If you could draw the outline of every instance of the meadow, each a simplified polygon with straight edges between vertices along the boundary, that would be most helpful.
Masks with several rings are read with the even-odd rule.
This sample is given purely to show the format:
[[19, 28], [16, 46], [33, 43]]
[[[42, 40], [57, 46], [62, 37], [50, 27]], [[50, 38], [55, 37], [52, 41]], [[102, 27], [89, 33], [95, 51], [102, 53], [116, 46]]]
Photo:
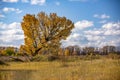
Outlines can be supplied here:
[[[48, 61], [30, 62], [9, 62], [10, 66], [0, 65], [0, 80], [120, 80], [120, 59], [107, 58], [103, 57], [102, 58], [90, 60], [88, 59], [79, 59], [71, 61], [66, 61], [62, 60], [62, 61], [57, 60], [53, 61]], [[73, 58], [75, 59], [74, 56]]]

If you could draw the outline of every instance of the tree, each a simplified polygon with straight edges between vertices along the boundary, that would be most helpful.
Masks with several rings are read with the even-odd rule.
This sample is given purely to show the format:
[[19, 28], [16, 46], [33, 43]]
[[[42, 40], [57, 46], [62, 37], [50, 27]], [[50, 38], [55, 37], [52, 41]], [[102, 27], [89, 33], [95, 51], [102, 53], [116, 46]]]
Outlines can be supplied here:
[[79, 46], [75, 45], [74, 48], [73, 56], [74, 55], [79, 55], [80, 54], [80, 50]]
[[59, 48], [58, 54], [59, 56], [63, 56], [64, 54], [64, 48]]
[[69, 46], [66, 48], [70, 50], [69, 51], [70, 55], [72, 55], [74, 51], [74, 46]]
[[94, 53], [94, 47], [86, 47], [83, 49], [86, 54], [90, 55]]
[[71, 31], [71, 30], [74, 26], [73, 22], [65, 17], [60, 17], [56, 15], [58, 14], [54, 13], [51, 13], [48, 15], [43, 12], [39, 12], [37, 16], [29, 14], [26, 14], [23, 19], [23, 22], [21, 23], [22, 29], [24, 32], [24, 45], [21, 45], [20, 50], [23, 51], [23, 52], [28, 54], [28, 53], [33, 55], [33, 56], [37, 55], [40, 51], [52, 49], [56, 49], [55, 50], [59, 48], [60, 46], [60, 42], [62, 39], [66, 39], [66, 37], [70, 35]]
[[115, 46], [103, 46], [103, 52], [104, 54], [113, 53], [115, 52]]
[[68, 50], [66, 47], [64, 54], [65, 56], [69, 56], [70, 54], [69, 48]]

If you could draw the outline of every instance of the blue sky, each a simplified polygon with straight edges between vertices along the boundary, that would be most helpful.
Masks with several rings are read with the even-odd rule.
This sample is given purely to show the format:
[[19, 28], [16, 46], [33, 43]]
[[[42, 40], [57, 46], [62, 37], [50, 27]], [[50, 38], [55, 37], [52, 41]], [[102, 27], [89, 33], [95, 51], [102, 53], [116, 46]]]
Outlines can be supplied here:
[[72, 31], [71, 35], [66, 39], [68, 40], [62, 40], [62, 46], [74, 45], [85, 46], [90, 46], [101, 47], [107, 45], [109, 45], [120, 46], [120, 8], [119, 3], [120, 5], [120, 0], [0, 0], [0, 46], [16, 46], [18, 47], [22, 44], [24, 44], [23, 38], [24, 40], [23, 32], [20, 26], [20, 24], [24, 15], [28, 13], [31, 14], [36, 14], [42, 11], [46, 12], [47, 14], [52, 13], [56, 13], [60, 16], [64, 16], [68, 18], [74, 22], [75, 27]]

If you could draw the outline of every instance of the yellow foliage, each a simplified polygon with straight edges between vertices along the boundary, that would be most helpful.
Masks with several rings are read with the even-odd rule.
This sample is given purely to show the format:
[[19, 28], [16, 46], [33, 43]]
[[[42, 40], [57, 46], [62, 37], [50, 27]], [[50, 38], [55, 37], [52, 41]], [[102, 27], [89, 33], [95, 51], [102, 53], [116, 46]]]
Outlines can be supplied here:
[[0, 53], [2, 55], [6, 55], [6, 54], [5, 50], [1, 50]]
[[[56, 52], [57, 48], [59, 49], [60, 45], [60, 40], [65, 39], [66, 39], [66, 37], [70, 34], [71, 30], [74, 26], [74, 24], [70, 20], [65, 17], [60, 17], [56, 15], [58, 14], [54, 13], [50, 13], [50, 15], [45, 14], [44, 12], [40, 12], [40, 14], [39, 12], [36, 18], [35, 15], [26, 14], [23, 19], [23, 22], [21, 23], [22, 29], [24, 32], [24, 37], [25, 35], [24, 42], [25, 42], [23, 46], [25, 47], [23, 49], [25, 53], [28, 53], [33, 55], [34, 53], [35, 55], [42, 49], [40, 48], [45, 48], [47, 47], [52, 50]], [[50, 41], [51, 43], [51, 44], [49, 43]]]
[[65, 49], [65, 56], [69, 56], [70, 54], [70, 53], [69, 49]]

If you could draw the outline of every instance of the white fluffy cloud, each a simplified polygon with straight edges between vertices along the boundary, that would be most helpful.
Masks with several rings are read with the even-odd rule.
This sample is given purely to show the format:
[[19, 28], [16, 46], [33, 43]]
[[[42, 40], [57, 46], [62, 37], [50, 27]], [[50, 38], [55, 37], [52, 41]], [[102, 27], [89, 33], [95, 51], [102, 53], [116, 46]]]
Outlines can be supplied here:
[[120, 30], [120, 22], [115, 23], [111, 22], [110, 23], [104, 24], [102, 27], [102, 28], [107, 29], [108, 29], [111, 30], [109, 29], [114, 30]]
[[107, 35], [105, 36], [109, 35], [107, 36], [113, 36], [120, 35], [120, 22], [117, 22], [115, 23], [110, 22], [105, 24], [100, 28], [102, 29], [92, 30], [84, 31], [84, 33], [88, 35], [88, 34], [93, 35]]
[[34, 5], [44, 5], [46, 1], [47, 0], [31, 0], [31, 4]]
[[[17, 2], [16, 3], [20, 1], [20, 2], [24, 3], [28, 3], [32, 5], [40, 5], [41, 6], [45, 4], [46, 2], [46, 0], [1, 0], [4, 2], [8, 2], [13, 3]], [[60, 2], [56, 1], [55, 3], [58, 7], [60, 4]]]
[[102, 30], [98, 30], [100, 29], [96, 30], [90, 30], [84, 31], [85, 34], [90, 35], [97, 35], [95, 36], [100, 35], [101, 35], [105, 32]]
[[3, 2], [9, 2], [12, 3], [20, 1], [18, 0], [3, 0]]
[[[6, 24], [2, 22], [0, 22], [0, 27], [1, 25], [0, 30], [1, 30], [0, 33], [0, 43], [1, 41], [0, 45], [3, 44], [7, 44], [13, 45], [14, 43], [14, 46], [18, 46], [21, 45], [17, 43], [20, 43], [17, 41], [21, 41], [22, 43], [24, 36], [22, 30], [20, 26], [20, 23], [14, 22], [10, 24]], [[11, 43], [12, 44], [10, 44], [10, 43]]]
[[86, 30], [84, 29], [94, 26], [93, 22], [91, 21], [85, 20], [81, 20], [83, 21], [79, 21], [74, 24], [75, 26], [76, 27], [72, 30], [72, 34], [66, 39], [68, 40], [64, 40], [60, 41], [63, 43], [63, 46], [74, 45], [84, 46], [80, 44], [83, 44], [85, 45], [87, 43], [84, 43], [88, 40], [87, 39], [84, 35], [83, 37], [83, 34], [80, 33], [84, 31], [82, 30]]
[[[102, 47], [107, 45], [120, 46], [120, 37], [119, 39], [120, 33], [120, 22], [116, 22], [112, 23], [114, 22], [111, 22], [103, 24], [100, 28], [96, 28], [87, 30], [88, 29], [82, 29], [82, 30], [77, 27], [74, 28], [71, 35], [67, 38], [67, 40], [62, 41], [64, 47], [65, 46], [74, 45], [78, 45], [83, 47], [84, 46], [91, 46], [98, 47]], [[79, 31], [74, 31], [74, 30], [78, 30]]]
[[[101, 47], [107, 45], [109, 45], [120, 46], [120, 37], [119, 39], [120, 33], [120, 23], [118, 22], [114, 23], [107, 23], [105, 24], [99, 29], [92, 30], [84, 31], [84, 35], [90, 35], [88, 36], [87, 37], [87, 38], [89, 42], [88, 41], [89, 45], [91, 44], [92, 45], [100, 46]], [[92, 41], [94, 42], [91, 42]]]
[[70, 41], [68, 40], [75, 42], [73, 41], [77, 41], [77, 40], [80, 36], [80, 34], [76, 33], [72, 34], [67, 38], [67, 41]]
[[23, 11], [17, 8], [14, 8], [4, 7], [3, 10], [5, 12], [12, 12], [21, 13]]
[[108, 15], [104, 14], [100, 15], [98, 14], [94, 14], [94, 16], [93, 17], [101, 19], [109, 19], [111, 17]]
[[79, 30], [77, 29], [81, 30], [89, 27], [95, 26], [94, 25], [92, 21], [85, 20], [81, 20], [83, 21], [79, 21], [74, 24], [75, 25], [75, 29]]
[[120, 46], [120, 39], [116, 40], [118, 39], [112, 39], [114, 40], [110, 40], [106, 41], [108, 40], [104, 41], [101, 41], [99, 45], [101, 47], [108, 45], [119, 46]]
[[116, 30], [109, 30], [105, 31], [104, 35], [108, 35], [110, 36], [114, 35], [112, 36], [119, 35], [120, 37], [120, 30], [114, 31]]
[[47, 0], [20, 0], [24, 3], [30, 3], [32, 5], [44, 5], [46, 1]]
[[102, 26], [102, 28], [104, 31], [104, 35], [110, 35], [108, 36], [112, 35], [110, 36], [114, 35], [113, 36], [119, 35], [120, 37], [120, 22], [112, 23], [113, 22], [105, 24]]
[[85, 37], [86, 37], [88, 41], [93, 41], [102, 40], [106, 38], [103, 36], [90, 35], [85, 35]]

